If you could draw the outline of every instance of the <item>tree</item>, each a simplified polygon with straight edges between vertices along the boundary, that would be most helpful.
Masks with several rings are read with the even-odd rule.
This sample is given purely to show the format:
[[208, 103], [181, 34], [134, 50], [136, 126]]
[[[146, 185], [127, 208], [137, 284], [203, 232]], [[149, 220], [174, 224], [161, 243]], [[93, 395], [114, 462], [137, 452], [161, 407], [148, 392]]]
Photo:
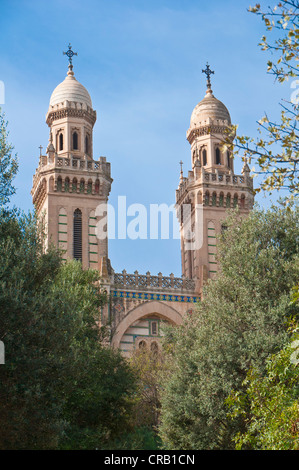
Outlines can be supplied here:
[[298, 242], [299, 231], [298, 222], [299, 209], [295, 207], [291, 211], [278, 207], [266, 212], [255, 210], [246, 218], [241, 218], [236, 211], [225, 221], [228, 228], [221, 236], [218, 243], [220, 270], [216, 279], [207, 283], [197, 312], [188, 317], [181, 327], [171, 329], [167, 337], [172, 349], [170, 360], [172, 367], [171, 372], [165, 377], [161, 400], [161, 422], [159, 434], [166, 449], [232, 449], [235, 445], [233, 438], [236, 433], [245, 431], [246, 423], [241, 415], [235, 418], [228, 417], [226, 401], [232, 390], [240, 391], [248, 370], [254, 366], [260, 373], [265, 374], [265, 362], [268, 356], [281, 349], [288, 339], [286, 321], [290, 315], [298, 314], [298, 307], [289, 303], [289, 292], [298, 279], [299, 269]]
[[0, 207], [8, 203], [11, 196], [15, 193], [15, 189], [12, 182], [17, 172], [18, 168], [18, 161], [16, 155], [12, 155], [13, 146], [7, 142], [8, 133], [7, 128], [7, 123], [4, 118], [4, 114], [2, 113], [0, 107]]
[[63, 265], [59, 252], [53, 247], [44, 253], [43, 242], [35, 218], [26, 216], [17, 218], [6, 213], [0, 217], [0, 255], [2, 260], [0, 270], [0, 315], [1, 323], [0, 338], [5, 344], [5, 365], [1, 366], [0, 397], [0, 449], [100, 448], [124, 431], [129, 422], [130, 398], [134, 389], [134, 377], [124, 359], [116, 352], [101, 346], [104, 332], [98, 326], [99, 308], [105, 301], [105, 295], [101, 294], [98, 284], [98, 272], [89, 270], [83, 270], [79, 262], [73, 261]]
[[[104, 348], [101, 343], [106, 331], [99, 327], [99, 309], [106, 300], [106, 295], [102, 293], [99, 284], [98, 271], [82, 270], [81, 263], [74, 261], [63, 264], [59, 250], [52, 246], [45, 252], [43, 227], [32, 214], [25, 215], [16, 209], [12, 210], [0, 207], [0, 339], [5, 345], [5, 364], [0, 366], [0, 449], [104, 448], [129, 426], [130, 403], [134, 388], [134, 377], [128, 365], [118, 352]], [[12, 155], [12, 146], [7, 143], [6, 125], [0, 114], [1, 133], [0, 138], [0, 201], [3, 206], [14, 192], [12, 182], [17, 169], [16, 159]]]
[[266, 362], [267, 372], [264, 377], [258, 370], [253, 368], [248, 373], [246, 379], [243, 383], [245, 391], [232, 393], [227, 402], [231, 409], [232, 417], [243, 416], [246, 421], [246, 432], [237, 434], [234, 439], [236, 443], [236, 448], [241, 449], [248, 446], [258, 450], [299, 450], [299, 391], [298, 387], [299, 377], [299, 336], [297, 328], [292, 329], [293, 334], [289, 343], [278, 353], [269, 357]]
[[[232, 144], [232, 137], [236, 135], [237, 126], [233, 126], [225, 143], [235, 156], [242, 150], [244, 160], [257, 163], [258, 168], [253, 171], [256, 175], [262, 175], [264, 179], [260, 187], [256, 189], [256, 193], [262, 189], [270, 192], [285, 189], [289, 191], [288, 197], [291, 199], [298, 196], [299, 190], [299, 149], [298, 144], [299, 136], [297, 124], [299, 119], [298, 110], [298, 97], [281, 102], [282, 107], [280, 121], [274, 121], [266, 115], [258, 121], [258, 131], [261, 136], [255, 139], [247, 136], [237, 136]], [[263, 51], [269, 51], [272, 55], [272, 60], [268, 62], [268, 72], [273, 75], [278, 82], [282, 83], [288, 79], [298, 77], [299, 73], [298, 67], [299, 51], [299, 27], [298, 23], [299, 13], [299, 0], [282, 0], [273, 8], [269, 7], [267, 11], [263, 11], [259, 3], [249, 9], [249, 11], [262, 17], [267, 31], [272, 33], [274, 37], [273, 43], [263, 36], [260, 45]], [[299, 81], [295, 80], [292, 84], [298, 87]]]

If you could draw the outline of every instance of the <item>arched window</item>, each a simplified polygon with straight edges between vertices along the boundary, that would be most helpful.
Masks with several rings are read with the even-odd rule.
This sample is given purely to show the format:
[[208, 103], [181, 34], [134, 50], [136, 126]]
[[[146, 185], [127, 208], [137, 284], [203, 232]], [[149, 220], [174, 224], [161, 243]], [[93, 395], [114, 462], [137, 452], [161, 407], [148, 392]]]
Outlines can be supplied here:
[[241, 208], [245, 208], [245, 196], [243, 193], [241, 196], [240, 204]]
[[72, 136], [73, 140], [73, 150], [78, 150], [78, 135], [76, 131], [75, 131]]
[[92, 182], [93, 181], [89, 180], [87, 186], [87, 194], [91, 194], [92, 192]]
[[151, 321], [150, 324], [150, 331], [151, 335], [155, 335], [154, 336], [158, 335], [158, 322], [156, 321]]
[[95, 193], [98, 194], [99, 194], [99, 180], [97, 179], [95, 183]]
[[153, 341], [150, 346], [151, 352], [154, 358], [156, 359], [158, 355], [159, 350], [158, 343], [155, 341]]
[[69, 177], [66, 177], [65, 180], [65, 184], [64, 186], [65, 192], [69, 192], [70, 190], [70, 181]]
[[207, 164], [207, 153], [206, 149], [203, 149], [203, 154], [202, 152], [203, 158], [203, 166], [206, 166]]
[[221, 164], [221, 161], [220, 150], [217, 146], [216, 151], [216, 164], [219, 165]]
[[227, 194], [226, 199], [226, 207], [229, 208], [231, 207], [231, 195], [229, 194]]
[[216, 202], [217, 198], [215, 191], [212, 195], [212, 206], [216, 206]]
[[223, 207], [221, 206], [223, 206], [224, 197], [223, 193], [220, 193], [219, 200], [219, 206]]
[[73, 229], [73, 255], [74, 259], [81, 261], [82, 261], [82, 213], [80, 209], [76, 209], [74, 212]]
[[80, 183], [79, 190], [80, 188], [80, 193], [84, 193], [85, 186], [85, 182], [83, 178], [82, 180], [81, 178]]
[[73, 178], [72, 183], [72, 192], [77, 192], [77, 179], [75, 178]]
[[233, 200], [233, 207], [236, 208], [238, 203], [238, 195], [235, 194]]
[[231, 161], [230, 157], [230, 153], [231, 152], [227, 151], [227, 165], [229, 169], [230, 167]]
[[208, 206], [209, 204], [209, 200], [210, 198], [208, 190], [205, 194], [205, 205]]
[[145, 341], [143, 340], [141, 340], [138, 345], [139, 349], [144, 350], [146, 349], [146, 345], [147, 346]]
[[89, 139], [87, 134], [85, 137], [85, 153], [88, 154], [89, 154]]
[[59, 149], [60, 151], [63, 150], [63, 135], [61, 132], [59, 135]]
[[59, 176], [57, 180], [57, 191], [62, 191], [62, 178]]

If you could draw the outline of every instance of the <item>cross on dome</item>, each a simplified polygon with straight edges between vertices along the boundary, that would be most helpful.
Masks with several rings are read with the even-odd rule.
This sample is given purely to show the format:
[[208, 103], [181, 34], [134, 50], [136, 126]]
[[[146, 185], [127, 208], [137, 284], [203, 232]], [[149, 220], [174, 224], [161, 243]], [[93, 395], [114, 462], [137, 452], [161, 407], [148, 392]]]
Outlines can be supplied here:
[[210, 78], [211, 74], [214, 74], [214, 71], [211, 70], [209, 65], [207, 61], [206, 68], [207, 69], [202, 69], [202, 73], [205, 73], [207, 77], [207, 85], [208, 89], [211, 89], [211, 83]]
[[66, 52], [63, 52], [63, 55], [67, 55], [69, 62], [69, 68], [71, 71], [73, 67], [72, 63], [72, 59], [74, 55], [78, 56], [78, 53], [73, 51], [72, 48], [71, 44], [69, 42], [68, 49]]

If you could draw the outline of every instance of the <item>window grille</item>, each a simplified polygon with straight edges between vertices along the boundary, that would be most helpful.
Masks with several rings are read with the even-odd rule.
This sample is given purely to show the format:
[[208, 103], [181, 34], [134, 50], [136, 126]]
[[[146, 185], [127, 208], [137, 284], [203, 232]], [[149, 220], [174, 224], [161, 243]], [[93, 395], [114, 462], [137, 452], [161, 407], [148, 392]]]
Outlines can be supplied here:
[[76, 209], [74, 212], [73, 234], [73, 255], [74, 259], [81, 261], [82, 261], [82, 213], [80, 209]]

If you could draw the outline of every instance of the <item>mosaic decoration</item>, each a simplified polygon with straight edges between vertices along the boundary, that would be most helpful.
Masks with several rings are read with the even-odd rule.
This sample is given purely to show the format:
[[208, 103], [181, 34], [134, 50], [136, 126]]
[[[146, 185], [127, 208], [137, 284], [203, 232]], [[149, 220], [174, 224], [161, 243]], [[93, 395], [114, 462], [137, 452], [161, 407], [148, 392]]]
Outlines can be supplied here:
[[114, 290], [112, 293], [113, 297], [122, 298], [133, 300], [150, 300], [165, 301], [184, 302], [195, 303], [201, 300], [200, 297], [194, 296], [179, 295], [173, 294], [152, 293], [134, 292], [122, 291], [118, 291]]

